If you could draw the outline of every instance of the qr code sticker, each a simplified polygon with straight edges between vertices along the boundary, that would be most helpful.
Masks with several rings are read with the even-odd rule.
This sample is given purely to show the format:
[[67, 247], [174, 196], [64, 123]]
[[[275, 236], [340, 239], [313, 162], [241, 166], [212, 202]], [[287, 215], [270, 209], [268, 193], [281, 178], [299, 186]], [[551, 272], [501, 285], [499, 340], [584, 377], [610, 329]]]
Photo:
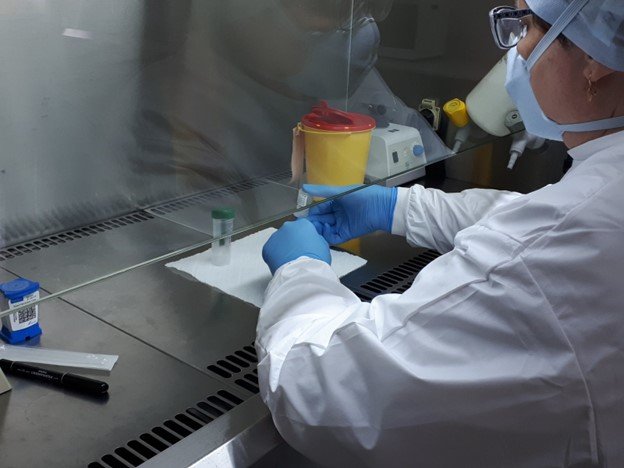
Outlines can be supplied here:
[[35, 307], [29, 307], [29, 308], [22, 310], [18, 311], [18, 321], [20, 324], [28, 322], [32, 320], [36, 317]]

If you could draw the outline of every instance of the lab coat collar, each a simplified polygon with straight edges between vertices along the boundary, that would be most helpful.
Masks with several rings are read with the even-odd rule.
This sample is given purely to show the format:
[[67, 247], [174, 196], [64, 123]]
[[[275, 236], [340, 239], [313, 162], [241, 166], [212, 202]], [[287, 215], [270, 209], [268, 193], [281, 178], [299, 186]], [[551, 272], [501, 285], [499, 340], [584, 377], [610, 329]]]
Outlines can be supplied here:
[[591, 156], [602, 151], [619, 146], [624, 146], [624, 131], [620, 131], [620, 132], [596, 139], [572, 149], [568, 153], [577, 163], [587, 159]]

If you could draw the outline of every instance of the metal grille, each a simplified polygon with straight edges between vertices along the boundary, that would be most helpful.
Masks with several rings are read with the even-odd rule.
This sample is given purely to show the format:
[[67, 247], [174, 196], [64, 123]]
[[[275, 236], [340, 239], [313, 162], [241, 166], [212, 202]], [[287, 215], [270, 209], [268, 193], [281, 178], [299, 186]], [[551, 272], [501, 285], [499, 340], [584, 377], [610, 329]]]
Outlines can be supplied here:
[[402, 294], [410, 288], [420, 271], [435, 259], [442, 255], [434, 250], [427, 250], [419, 255], [385, 272], [354, 289], [354, 291], [359, 298], [365, 301], [369, 301], [380, 295], [393, 293]]
[[65, 231], [45, 237], [4, 248], [0, 250], [0, 262], [9, 259], [44, 249], [101, 233], [107, 231], [120, 228], [129, 225], [140, 223], [155, 218], [151, 214], [143, 212], [135, 212], [130, 214], [93, 224]]
[[288, 171], [284, 171], [277, 173], [264, 178], [276, 182], [280, 182], [286, 180], [290, 180], [292, 175], [291, 170], [286, 170]]
[[37, 251], [83, 238], [95, 235], [99, 233], [154, 219], [155, 215], [163, 215], [195, 205], [204, 203], [212, 199], [238, 193], [267, 184], [269, 180], [275, 182], [283, 180], [290, 176], [290, 172], [280, 172], [263, 179], [246, 181], [226, 187], [202, 193], [153, 207], [145, 211], [138, 211], [104, 221], [83, 226], [6, 247], [0, 247], [0, 262]]
[[225, 390], [221, 390], [172, 417], [161, 424], [142, 434], [138, 437], [115, 449], [113, 453], [105, 454], [101, 459], [88, 464], [88, 468], [123, 468], [136, 467], [155, 456], [232, 409], [244, 401], [240, 398]]
[[211, 365], [207, 366], [208, 370], [222, 378], [230, 380], [238, 386], [254, 394], [259, 393], [257, 370], [257, 357], [253, 341], [250, 346], [245, 346]]
[[157, 215], [165, 215], [194, 206], [207, 203], [216, 198], [221, 198], [230, 196], [248, 190], [268, 184], [267, 179], [276, 182], [288, 177], [291, 172], [282, 172], [270, 176], [264, 179], [251, 180], [238, 183], [225, 187], [200, 193], [169, 202], [150, 208], [149, 211]]

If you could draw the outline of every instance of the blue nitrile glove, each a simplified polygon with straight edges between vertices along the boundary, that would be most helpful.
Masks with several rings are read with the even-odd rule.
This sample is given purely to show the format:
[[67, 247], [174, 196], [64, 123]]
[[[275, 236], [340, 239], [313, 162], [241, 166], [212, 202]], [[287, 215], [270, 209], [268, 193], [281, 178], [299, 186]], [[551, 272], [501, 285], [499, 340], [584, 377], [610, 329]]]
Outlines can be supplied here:
[[[391, 232], [392, 228], [394, 212], [397, 200], [397, 189], [374, 185], [346, 195], [341, 198], [321, 204], [310, 209], [308, 219], [315, 227], [320, 234], [332, 245], [340, 244], [348, 241], [379, 230]], [[304, 185], [303, 190], [313, 197], [332, 197], [353, 189], [359, 186], [334, 187], [315, 185]]]
[[306, 219], [301, 219], [291, 222], [287, 222], [277, 231], [273, 234], [264, 246], [262, 254], [273, 275], [283, 265], [300, 257], [305, 256], [323, 261], [331, 265], [331, 256], [328, 243], [318, 233], [313, 225]]

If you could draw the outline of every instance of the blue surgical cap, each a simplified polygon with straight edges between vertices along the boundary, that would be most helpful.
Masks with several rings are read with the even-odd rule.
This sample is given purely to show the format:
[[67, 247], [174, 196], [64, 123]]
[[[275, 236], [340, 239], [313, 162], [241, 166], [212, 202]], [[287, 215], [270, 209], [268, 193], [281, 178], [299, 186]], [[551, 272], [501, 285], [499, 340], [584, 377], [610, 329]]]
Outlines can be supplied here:
[[[624, 72], [624, 0], [589, 0], [580, 12], [563, 32], [565, 36], [595, 60], [600, 63], [614, 70]], [[574, 0], [525, 0], [535, 14], [552, 25]]]

